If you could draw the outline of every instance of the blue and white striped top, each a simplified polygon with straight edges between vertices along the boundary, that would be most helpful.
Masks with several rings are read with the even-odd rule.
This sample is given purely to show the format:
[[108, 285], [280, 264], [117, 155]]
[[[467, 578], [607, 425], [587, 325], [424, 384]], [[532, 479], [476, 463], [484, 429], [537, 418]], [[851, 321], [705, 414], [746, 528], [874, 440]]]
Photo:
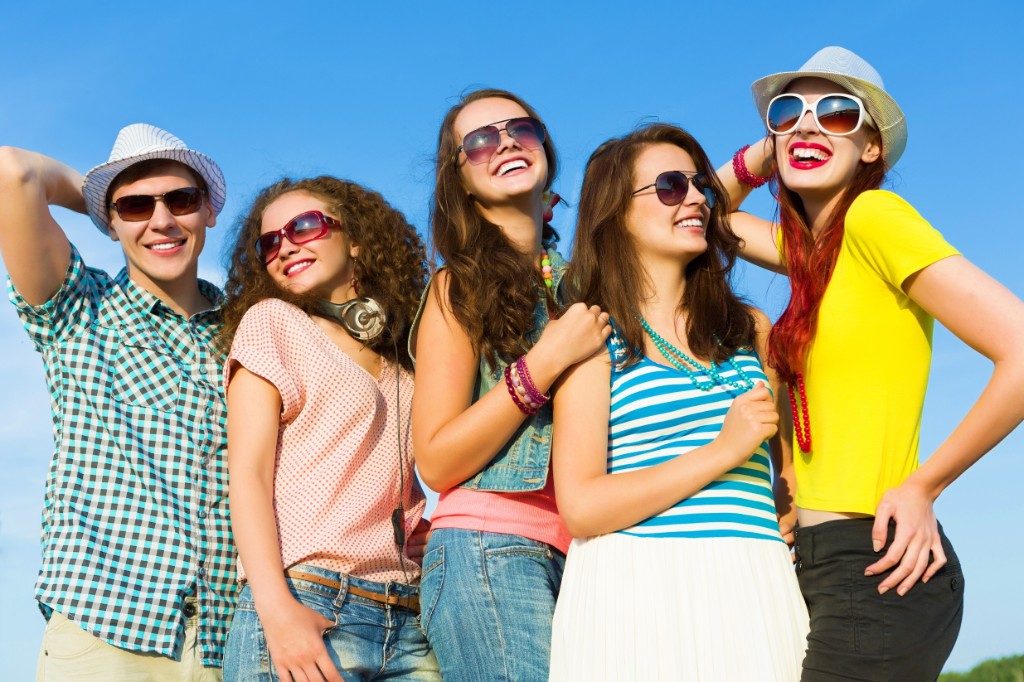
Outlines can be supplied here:
[[[645, 356], [639, 363], [623, 370], [624, 340], [614, 332], [608, 343], [613, 360], [611, 378], [611, 397], [607, 471], [613, 474], [653, 466], [712, 442], [720, 432], [726, 414], [738, 391], [728, 386], [715, 385], [709, 392], [701, 391], [683, 371], [654, 362]], [[617, 532], [644, 537], [683, 537], [687, 538], [738, 537], [781, 541], [772, 492], [767, 442], [761, 444], [746, 463], [727, 472], [695, 494], [653, 517]], [[767, 381], [758, 357], [752, 350], [738, 350], [733, 359], [751, 381]], [[735, 381], [741, 378], [731, 364], [727, 363], [717, 371], [725, 378]], [[708, 379], [699, 373], [702, 384]]]

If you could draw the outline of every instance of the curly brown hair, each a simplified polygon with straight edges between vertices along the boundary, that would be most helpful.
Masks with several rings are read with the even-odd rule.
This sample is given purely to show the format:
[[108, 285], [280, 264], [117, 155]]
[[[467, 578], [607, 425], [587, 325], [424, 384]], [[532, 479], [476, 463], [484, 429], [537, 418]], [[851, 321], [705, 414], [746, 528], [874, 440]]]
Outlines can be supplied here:
[[[466, 331], [476, 350], [493, 366], [498, 356], [509, 358], [524, 354], [528, 349], [527, 333], [533, 329], [533, 314], [539, 295], [546, 297], [549, 308], [556, 307], [533, 258], [524, 258], [499, 228], [483, 217], [465, 186], [457, 160], [457, 150], [462, 141], [455, 136], [454, 120], [466, 106], [476, 101], [491, 98], [507, 99], [520, 105], [531, 117], [541, 120], [536, 111], [522, 99], [507, 91], [496, 89], [482, 89], [467, 94], [447, 112], [440, 127], [436, 160], [436, 182], [431, 217], [433, 249], [444, 261], [449, 273], [449, 301], [456, 320]], [[548, 133], [543, 146], [548, 168], [545, 190], [550, 189], [557, 172], [557, 158], [554, 146]], [[543, 226], [542, 242], [546, 248], [555, 246], [559, 235], [547, 222]]]
[[341, 228], [353, 243], [361, 246], [353, 264], [361, 296], [375, 299], [386, 312], [387, 322], [384, 333], [366, 345], [383, 356], [411, 370], [412, 362], [407, 350], [407, 336], [427, 280], [425, 248], [415, 228], [378, 193], [349, 181], [328, 176], [299, 180], [283, 179], [261, 191], [246, 214], [235, 224], [233, 244], [225, 254], [228, 277], [225, 286], [226, 301], [223, 306], [223, 327], [218, 339], [218, 348], [225, 354], [246, 311], [263, 299], [278, 298], [298, 306], [308, 313], [315, 313], [319, 297], [314, 294], [295, 295], [278, 287], [270, 276], [255, 248], [255, 243], [261, 234], [263, 213], [273, 201], [290, 192], [304, 192], [319, 198], [341, 222]]
[[644, 296], [644, 284], [649, 280], [625, 221], [636, 183], [635, 162], [645, 148], [658, 144], [675, 145], [689, 154], [700, 172], [710, 180], [716, 200], [706, 228], [707, 249], [688, 264], [685, 271], [686, 285], [679, 308], [688, 312], [686, 326], [687, 342], [696, 356], [724, 362], [740, 347], [752, 347], [755, 335], [755, 319], [750, 309], [729, 287], [729, 277], [738, 254], [740, 241], [728, 224], [730, 208], [727, 194], [718, 181], [714, 167], [697, 140], [681, 128], [659, 123], [643, 126], [624, 136], [606, 141], [594, 151], [587, 163], [580, 198], [572, 261], [565, 278], [569, 285], [569, 300], [595, 304], [610, 313], [626, 343], [625, 367], [636, 363], [642, 355], [644, 332], [636, 315]]

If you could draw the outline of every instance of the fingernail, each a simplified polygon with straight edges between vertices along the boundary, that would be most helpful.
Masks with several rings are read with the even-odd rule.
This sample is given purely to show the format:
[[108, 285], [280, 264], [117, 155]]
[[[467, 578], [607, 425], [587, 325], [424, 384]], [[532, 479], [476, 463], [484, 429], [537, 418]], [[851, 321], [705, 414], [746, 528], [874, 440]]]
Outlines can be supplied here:
[[907, 590], [906, 588], [901, 588], [897, 589], [897, 592], [900, 597], [904, 596], [906, 594]]
[[879, 594], [882, 595], [886, 593], [889, 589], [889, 588], [884, 587], [880, 587], [879, 590]]
[[873, 576], [874, 574], [873, 572], [869, 570], [865, 570], [864, 575], [867, 576]]
[[929, 579], [928, 577], [924, 577], [922, 580], [922, 583], [926, 583], [930, 580]]
[[881, 548], [883, 545], [883, 543], [877, 540], [873, 540], [872, 543], [873, 547], [873, 551], [877, 553]]

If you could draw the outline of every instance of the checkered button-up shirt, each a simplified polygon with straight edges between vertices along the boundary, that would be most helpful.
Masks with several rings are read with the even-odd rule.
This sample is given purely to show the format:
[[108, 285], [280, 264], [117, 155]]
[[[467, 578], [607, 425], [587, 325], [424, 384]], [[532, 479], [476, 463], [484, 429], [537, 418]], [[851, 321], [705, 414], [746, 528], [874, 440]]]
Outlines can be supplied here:
[[[196, 595], [199, 606], [199, 640], [204, 664], [220, 666], [229, 619], [235, 602], [234, 559], [227, 500], [226, 413], [220, 378], [220, 359], [211, 345], [220, 323], [217, 308], [185, 318], [133, 283], [123, 269], [114, 279], [103, 271], [87, 268], [73, 247], [70, 266], [58, 294], [41, 306], [30, 306], [8, 282], [8, 294], [37, 350], [42, 354], [51, 401], [55, 450], [47, 477], [42, 522], [42, 565], [35, 593], [43, 609], [55, 609], [101, 639], [127, 650], [175, 656], [184, 640], [185, 596]], [[221, 294], [213, 285], [200, 281], [202, 295], [219, 305]]]

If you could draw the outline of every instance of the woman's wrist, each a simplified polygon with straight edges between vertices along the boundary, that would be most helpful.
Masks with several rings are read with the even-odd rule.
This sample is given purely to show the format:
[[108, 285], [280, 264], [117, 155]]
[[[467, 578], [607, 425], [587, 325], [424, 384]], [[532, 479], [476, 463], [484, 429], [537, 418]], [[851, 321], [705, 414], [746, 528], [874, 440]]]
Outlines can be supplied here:
[[945, 488], [946, 484], [932, 478], [926, 470], [922, 467], [910, 474], [899, 487], [916, 491], [922, 496], [934, 503]]
[[764, 164], [764, 158], [761, 159], [760, 163], [754, 164], [756, 170], [751, 170], [750, 166], [747, 161], [747, 153], [752, 149], [752, 145], [746, 145], [738, 150], [733, 156], [732, 165], [734, 174], [739, 182], [746, 187], [753, 189], [760, 187], [769, 181], [770, 174], [763, 168]]
[[533, 383], [540, 393], [547, 393], [551, 386], [562, 372], [566, 369], [566, 365], [560, 360], [557, 353], [550, 353], [544, 342], [543, 338], [523, 356], [524, 361], [528, 367]]
[[287, 583], [282, 581], [281, 586], [262, 586], [263, 589], [257, 590], [249, 583], [252, 590], [254, 606], [258, 614], [269, 613], [274, 613], [287, 606], [289, 602], [295, 599], [288, 588]]

